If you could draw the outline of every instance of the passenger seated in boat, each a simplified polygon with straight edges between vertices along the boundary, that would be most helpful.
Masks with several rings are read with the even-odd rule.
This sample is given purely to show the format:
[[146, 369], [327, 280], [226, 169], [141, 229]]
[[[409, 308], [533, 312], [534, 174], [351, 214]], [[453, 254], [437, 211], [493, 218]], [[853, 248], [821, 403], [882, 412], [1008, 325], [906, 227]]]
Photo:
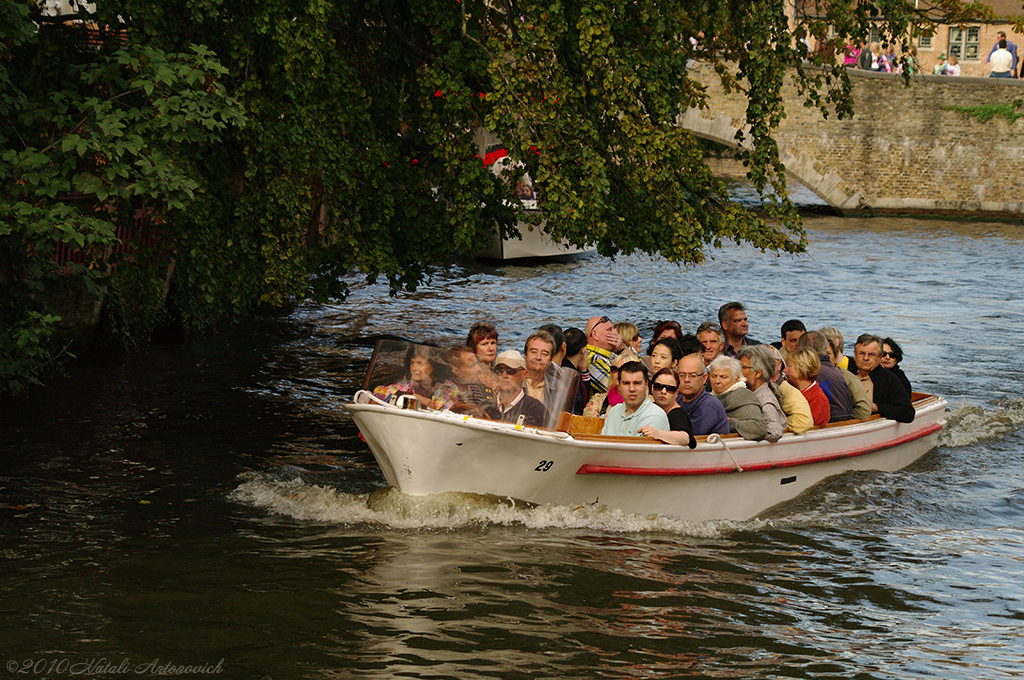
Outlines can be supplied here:
[[829, 401], [816, 380], [820, 366], [820, 361], [816, 352], [809, 348], [805, 348], [791, 354], [786, 364], [786, 377], [789, 383], [798, 389], [807, 400], [810, 407], [814, 425], [819, 426], [827, 424], [830, 418], [830, 412]]
[[480, 373], [481, 380], [490, 387], [496, 388], [497, 384], [490, 372], [497, 353], [498, 333], [493, 325], [478, 321], [470, 330], [467, 337], [466, 345], [472, 349], [482, 365], [482, 369]]
[[858, 337], [855, 346], [854, 359], [857, 369], [857, 374], [869, 397], [873, 413], [879, 413], [882, 417], [906, 423], [912, 422], [916, 414], [910, 397], [897, 377], [880, 365], [882, 342], [877, 336], [865, 334]]
[[585, 330], [587, 338], [586, 356], [589, 365], [590, 381], [589, 386], [590, 394], [607, 391], [610, 377], [611, 364], [616, 355], [613, 349], [620, 344], [620, 339], [610, 318], [606, 316], [590, 318], [587, 322]]
[[770, 344], [779, 350], [784, 359], [790, 353], [798, 349], [797, 344], [800, 337], [806, 332], [806, 328], [802, 321], [798, 319], [789, 319], [781, 326], [781, 340]]
[[744, 379], [748, 387], [760, 401], [763, 416], [767, 432], [765, 439], [773, 443], [779, 440], [787, 426], [787, 418], [779, 400], [778, 388], [770, 381], [775, 369], [775, 360], [771, 347], [764, 345], [743, 346], [738, 353]]
[[[560, 327], [554, 324], [546, 324], [538, 329], [551, 334], [557, 348], [551, 362], [562, 369], [562, 375], [569, 384], [569, 396], [563, 408], [576, 415], [581, 415], [586, 404], [587, 394], [582, 377], [575, 364], [567, 357], [568, 349], [566, 338]], [[547, 406], [549, 419], [552, 414], [552, 407]], [[578, 332], [582, 338], [582, 333], [577, 329], [570, 329]], [[563, 407], [559, 406], [558, 414]]]
[[819, 372], [816, 380], [829, 400], [830, 406], [830, 422], [837, 422], [852, 419], [853, 399], [845, 380], [839, 370], [830, 361], [827, 354], [827, 341], [824, 335], [817, 331], [811, 331], [802, 335], [797, 344], [797, 349], [809, 348], [816, 352], [819, 358]]
[[665, 430], [658, 429], [649, 424], [638, 429], [639, 434], [672, 444], [687, 446], [692, 449], [696, 447], [696, 441], [693, 435], [692, 424], [686, 411], [677, 404], [676, 399], [679, 383], [679, 377], [675, 370], [668, 368], [661, 368], [651, 380], [651, 393], [654, 403], [663, 409], [668, 417], [669, 429]]
[[609, 389], [605, 392], [599, 392], [593, 395], [584, 409], [583, 415], [591, 417], [605, 417], [609, 408], [623, 402], [623, 398], [618, 388], [619, 372], [621, 365], [637, 359], [631, 352], [618, 355], [612, 364], [609, 381]]
[[467, 408], [460, 408], [458, 404], [453, 406], [453, 410], [466, 413], [474, 413], [482, 415], [486, 407], [496, 405], [496, 390], [489, 387], [480, 380], [481, 365], [472, 349], [465, 346], [458, 346], [448, 350], [447, 359], [452, 371], [453, 381], [458, 391], [458, 399], [460, 404], [464, 404]]
[[698, 326], [696, 333], [696, 337], [703, 347], [702, 358], [706, 366], [718, 356], [724, 354], [726, 340], [725, 335], [720, 326], [714, 322], [704, 322]]
[[772, 384], [778, 389], [779, 402], [786, 416], [788, 429], [795, 434], [803, 434], [813, 426], [813, 419], [809, 404], [801, 392], [787, 381], [783, 372], [786, 366], [777, 348], [769, 347], [775, 361], [775, 372], [771, 379]]
[[526, 375], [524, 387], [528, 395], [542, 402], [549, 413], [554, 409], [560, 412], [563, 406], [562, 402], [565, 395], [561, 388], [561, 368], [552, 362], [556, 344], [551, 334], [543, 330], [537, 330], [528, 337], [524, 347], [524, 353], [526, 365]]
[[664, 410], [648, 398], [648, 384], [646, 368], [638, 361], [629, 361], [622, 365], [619, 372], [619, 388], [624, 402], [611, 407], [608, 411], [601, 433], [605, 435], [620, 436], [641, 436], [639, 430], [648, 425], [660, 430], [670, 430], [669, 420]]
[[[826, 369], [830, 372], [834, 368], [844, 380], [851, 403], [851, 419], [863, 419], [871, 416], [870, 403], [863, 387], [858, 379], [848, 371], [835, 367], [832, 345], [821, 331], [809, 331], [799, 341], [817, 352], [822, 365], [822, 370], [819, 374], [818, 381], [826, 392], [826, 396], [830, 396], [828, 391], [824, 388], [822, 376]], [[830, 422], [836, 422], [834, 411]], [[830, 397], [830, 407], [833, 405]]]
[[660, 322], [656, 325], [647, 349], [646, 356], [652, 355], [654, 347], [658, 341], [664, 338], [672, 338], [678, 341], [682, 338], [683, 334], [682, 330], [678, 322], [671, 320], [666, 320]]
[[393, 403], [401, 394], [414, 395], [422, 407], [436, 409], [447, 409], [459, 401], [458, 389], [449, 379], [450, 375], [448, 367], [438, 354], [440, 350], [431, 347], [411, 344], [404, 359], [405, 377], [395, 384], [378, 386], [373, 391], [374, 396]]
[[577, 391], [573, 403], [572, 415], [582, 415], [589, 397], [589, 374], [586, 362], [586, 337], [583, 331], [573, 326], [565, 330], [566, 355], [562, 367], [575, 369], [578, 375]]
[[506, 350], [497, 355], [493, 370], [498, 382], [498, 396], [496, 405], [487, 409], [487, 415], [495, 420], [516, 423], [521, 415], [524, 419], [522, 424], [533, 427], [543, 427], [547, 418], [547, 414], [543, 403], [527, 394], [523, 386], [526, 375], [525, 361], [517, 350]]
[[665, 337], [656, 342], [650, 355], [650, 367], [653, 373], [665, 368], [669, 368], [675, 371], [679, 361], [683, 355], [681, 347], [677, 339], [669, 337]]
[[712, 387], [712, 392], [719, 398], [726, 410], [730, 432], [736, 433], [745, 439], [759, 441], [765, 438], [767, 430], [760, 401], [748, 387], [743, 379], [741, 362], [734, 358], [720, 355], [709, 365], [709, 377]]
[[615, 328], [619, 335], [621, 340], [619, 351], [627, 347], [631, 348], [639, 355], [642, 350], [642, 339], [637, 326], [629, 322], [619, 322], [615, 324]]
[[830, 353], [833, 365], [840, 369], [853, 372], [856, 364], [852, 362], [849, 357], [844, 356], [844, 339], [842, 334], [838, 329], [833, 326], [828, 326], [818, 329], [826, 338], [831, 346]]
[[677, 401], [687, 412], [692, 422], [694, 435], [698, 436], [714, 433], [729, 434], [729, 423], [724, 407], [719, 399], [704, 389], [707, 377], [703, 358], [696, 353], [682, 357], [677, 367], [677, 373], [680, 380]]
[[882, 354], [880, 364], [882, 367], [887, 369], [898, 378], [906, 391], [908, 395], [912, 395], [912, 388], [908, 378], [902, 369], [898, 365], [903, 357], [902, 348], [891, 338], [884, 338], [882, 342]]

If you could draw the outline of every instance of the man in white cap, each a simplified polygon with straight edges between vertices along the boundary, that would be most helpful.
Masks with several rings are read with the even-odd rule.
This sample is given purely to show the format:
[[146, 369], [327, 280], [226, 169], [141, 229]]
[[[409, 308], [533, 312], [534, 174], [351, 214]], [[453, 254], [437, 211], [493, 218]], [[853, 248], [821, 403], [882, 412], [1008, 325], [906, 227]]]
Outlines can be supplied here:
[[515, 350], [507, 350], [498, 354], [492, 369], [497, 378], [498, 396], [497, 405], [488, 409], [488, 415], [497, 420], [515, 423], [523, 416], [523, 425], [534, 427], [543, 427], [547, 418], [547, 413], [543, 403], [527, 394], [523, 387], [526, 374], [526, 365], [522, 354]]

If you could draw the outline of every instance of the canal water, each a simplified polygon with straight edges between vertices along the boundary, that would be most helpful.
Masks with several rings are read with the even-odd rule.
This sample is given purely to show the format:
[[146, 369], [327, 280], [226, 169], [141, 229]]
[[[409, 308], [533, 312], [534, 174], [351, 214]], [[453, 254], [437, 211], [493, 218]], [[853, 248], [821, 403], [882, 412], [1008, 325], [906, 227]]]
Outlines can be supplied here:
[[[953, 678], [1017, 678], [1024, 661], [1024, 404], [1019, 356], [1024, 316], [1024, 234], [1018, 226], [926, 220], [808, 217], [809, 253], [779, 257], [729, 245], [703, 267], [681, 268], [657, 258], [634, 256], [528, 268], [469, 265], [438, 273], [416, 293], [388, 297], [386, 287], [353, 281], [353, 296], [343, 304], [303, 306], [287, 316], [254, 320], [209, 338], [163, 345], [124, 359], [95, 360], [0, 410], [0, 658], [5, 677], [121, 676], [125, 673], [248, 678]], [[842, 475], [753, 521], [691, 524], [663, 517], [630, 516], [608, 508], [512, 507], [456, 494], [417, 499], [382, 490], [383, 478], [343, 407], [360, 383], [372, 349], [366, 338], [387, 334], [447, 345], [460, 341], [475, 320], [492, 321], [500, 331], [499, 349], [516, 348], [544, 322], [580, 327], [595, 313], [635, 322], [647, 339], [656, 321], [671, 318], [692, 329], [734, 298], [747, 304], [752, 338], [774, 341], [783, 321], [797, 316], [811, 328], [834, 324], [850, 338], [867, 331], [893, 336], [905, 349], [903, 367], [917, 390], [940, 393], [950, 401], [949, 421], [937, 447], [907, 471]]]

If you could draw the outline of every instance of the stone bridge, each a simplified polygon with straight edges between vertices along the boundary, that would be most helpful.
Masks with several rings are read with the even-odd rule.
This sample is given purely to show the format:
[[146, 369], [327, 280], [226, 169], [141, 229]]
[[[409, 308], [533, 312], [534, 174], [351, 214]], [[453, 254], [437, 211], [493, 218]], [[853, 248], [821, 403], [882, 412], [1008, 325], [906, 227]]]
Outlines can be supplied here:
[[[787, 116], [774, 134], [788, 176], [801, 182], [839, 212], [1024, 213], [1024, 118], [1011, 122], [1000, 116], [985, 122], [945, 107], [1011, 102], [1024, 96], [1024, 80], [914, 75], [908, 88], [900, 76], [853, 70], [851, 74], [855, 116], [842, 120], [824, 119], [816, 108], [805, 108], [790, 77], [784, 92]], [[740, 94], [725, 95], [711, 67], [697, 63], [692, 73], [708, 87], [710, 110], [690, 109], [678, 119], [681, 125], [703, 138], [737, 148], [736, 131], [745, 126], [746, 101]]]

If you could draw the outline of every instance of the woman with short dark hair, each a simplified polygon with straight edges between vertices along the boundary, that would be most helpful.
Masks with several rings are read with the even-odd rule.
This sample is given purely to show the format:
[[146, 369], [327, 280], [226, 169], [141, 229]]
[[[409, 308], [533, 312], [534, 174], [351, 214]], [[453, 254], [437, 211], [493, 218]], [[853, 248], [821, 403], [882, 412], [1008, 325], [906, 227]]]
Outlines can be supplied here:
[[637, 433], [671, 444], [682, 446], [687, 446], [692, 449], [696, 447], [696, 443], [693, 433], [692, 423], [686, 410], [679, 406], [676, 400], [676, 396], [679, 386], [679, 377], [673, 368], [662, 368], [656, 372], [651, 380], [651, 395], [654, 402], [664, 410], [669, 420], [670, 430], [666, 431], [647, 426], [641, 427]]
[[912, 397], [912, 389], [909, 380], [902, 369], [898, 365], [903, 357], [903, 352], [899, 345], [891, 338], [888, 337], [883, 339], [881, 349], [882, 353], [880, 365], [896, 375], [907, 392], [908, 397]]

